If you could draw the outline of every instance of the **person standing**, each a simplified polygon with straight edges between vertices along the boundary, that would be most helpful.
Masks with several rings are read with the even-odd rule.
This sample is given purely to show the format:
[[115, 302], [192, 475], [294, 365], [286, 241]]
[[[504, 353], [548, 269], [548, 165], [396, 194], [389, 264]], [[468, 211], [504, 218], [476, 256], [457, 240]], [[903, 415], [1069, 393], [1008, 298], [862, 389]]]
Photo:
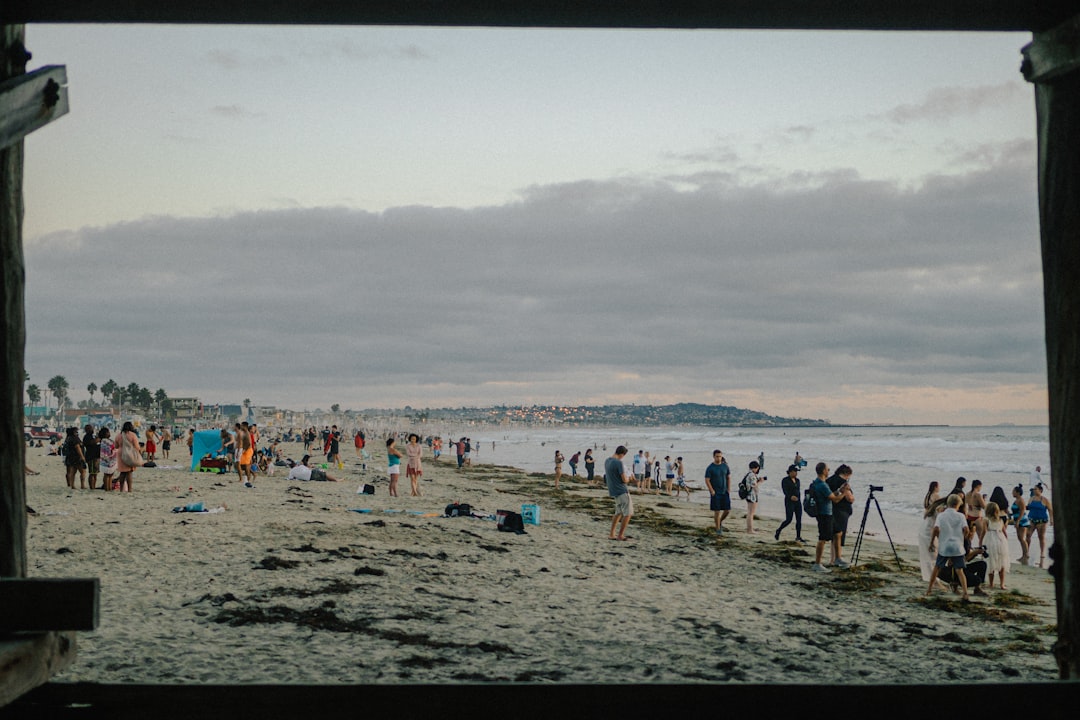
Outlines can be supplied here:
[[419, 481], [423, 474], [421, 461], [422, 451], [419, 435], [415, 433], [409, 433], [407, 440], [406, 452], [407, 458], [407, 464], [406, 473], [411, 485], [411, 496], [418, 497], [422, 495], [419, 485]]
[[396, 439], [392, 436], [386, 440], [388, 459], [389, 493], [390, 497], [398, 497], [397, 487], [400, 473], [400, 465], [402, 454], [396, 446]]
[[610, 540], [627, 541], [626, 530], [633, 513], [632, 501], [624, 479], [625, 469], [622, 460], [628, 451], [625, 446], [620, 445], [616, 449], [614, 455], [606, 460], [604, 474], [609, 496], [615, 499], [615, 509], [609, 535]]
[[831, 491], [839, 493], [840, 497], [833, 501], [833, 535], [830, 565], [842, 568], [848, 568], [848, 563], [842, 559], [842, 548], [846, 540], [846, 533], [849, 519], [853, 513], [853, 506], [854, 496], [849, 483], [850, 478], [853, 473], [852, 469], [847, 464], [841, 464], [837, 469], [834, 475], [827, 480], [827, 485]]
[[172, 437], [171, 431], [167, 427], [162, 429], [161, 437], [162, 453], [164, 459], [168, 460], [170, 456]]
[[130, 421], [126, 421], [123, 425], [118, 438], [117, 447], [118, 460], [117, 464], [119, 488], [120, 492], [132, 492], [133, 486], [133, 474], [136, 468], [144, 465], [139, 445], [139, 440]]
[[463, 436], [455, 445], [455, 449], [458, 469], [462, 469], [465, 459], [465, 439]]
[[832, 491], [827, 482], [829, 475], [829, 466], [823, 462], [819, 462], [815, 468], [817, 475], [808, 491], [813, 493], [817, 506], [818, 539], [815, 551], [815, 562], [812, 568], [815, 572], [827, 572], [828, 570], [822, 563], [823, 553], [825, 545], [833, 540], [834, 536], [833, 527], [833, 503], [842, 499], [842, 491]]
[[717, 535], [723, 535], [722, 523], [728, 516], [730, 512], [730, 470], [723, 457], [722, 451], [718, 449], [713, 451], [713, 462], [705, 469], [705, 482], [710, 495], [710, 509], [714, 515], [714, 528]]
[[559, 490], [559, 482], [562, 475], [562, 464], [564, 461], [564, 455], [558, 450], [556, 450], [554, 458], [554, 484], [555, 490]]
[[965, 601], [969, 597], [965, 573], [962, 572], [965, 567], [965, 558], [964, 541], [971, 535], [966, 518], [959, 510], [963, 504], [963, 500], [958, 494], [951, 494], [947, 499], [947, 508], [938, 515], [932, 534], [931, 543], [938, 539], [937, 557], [926, 594], [928, 596], [932, 593], [937, 576], [947, 567], [951, 567], [963, 590], [962, 597]]
[[670, 489], [675, 479], [675, 466], [671, 459], [670, 454], [664, 457], [665, 465], [665, 480], [666, 486]]
[[[678, 456], [675, 463], [675, 482], [681, 487], [685, 488], [685, 466], [682, 456]], [[666, 495], [670, 496], [672, 492], [672, 487], [669, 482], [665, 490]], [[659, 488], [657, 490], [659, 493]]]
[[1030, 495], [1027, 505], [1027, 513], [1030, 525], [1027, 529], [1027, 542], [1030, 549], [1033, 537], [1037, 537], [1039, 542], [1040, 556], [1038, 564], [1040, 568], [1044, 566], [1046, 540], [1045, 536], [1047, 526], [1053, 526], [1053, 512], [1051, 502], [1043, 494], [1043, 485], [1034, 485], [1030, 490]]
[[593, 485], [595, 476], [595, 460], [592, 454], [592, 449], [588, 448], [585, 453], [584, 460], [585, 469], [587, 474], [587, 480], [590, 486]]
[[788, 467], [786, 477], [781, 480], [781, 487], [784, 497], [785, 519], [776, 530], [774, 536], [775, 540], [779, 541], [781, 532], [795, 520], [796, 542], [805, 543], [801, 533], [802, 527], [801, 483], [798, 474], [800, 466], [794, 463]]
[[87, 466], [89, 487], [92, 490], [96, 489], [98, 476], [100, 469], [100, 446], [92, 425], [88, 424], [85, 427], [85, 432], [82, 441]]
[[156, 463], [156, 458], [158, 435], [156, 425], [150, 425], [150, 426], [146, 433], [145, 440], [146, 459]]
[[990, 501], [986, 507], [986, 513], [987, 525], [984, 537], [987, 554], [988, 574], [990, 587], [994, 587], [994, 577], [996, 572], [999, 580], [999, 589], [1005, 590], [1005, 577], [1011, 563], [1005, 531], [1004, 515], [996, 502]]
[[746, 534], [757, 534], [754, 525], [754, 519], [759, 498], [758, 493], [758, 488], [763, 480], [757, 473], [760, 469], [760, 465], [758, 461], [750, 461], [749, 468], [741, 483], [745, 487], [746, 491], [747, 512], [746, 517]]
[[102, 427], [98, 432], [98, 441], [100, 465], [100, 470], [102, 477], [102, 490], [107, 491], [112, 491], [113, 476], [117, 471], [117, 452], [116, 447], [112, 439], [110, 430], [106, 427]]
[[64, 459], [67, 486], [71, 489], [75, 489], [75, 478], [78, 473], [81, 477], [81, 488], [86, 490], [86, 462], [82, 443], [79, 438], [77, 427], [68, 427], [63, 445]]
[[194, 427], [190, 427], [188, 431], [186, 439], [186, 444], [189, 450], [189, 457], [193, 457], [193, 444], [195, 429]]
[[240, 481], [244, 482], [244, 487], [253, 487], [254, 474], [251, 469], [251, 465], [254, 458], [254, 452], [247, 422], [236, 423], [236, 440], [237, 468]]
[[643, 451], [640, 449], [633, 459], [633, 474], [639, 494], [643, 492], [646, 469], [645, 468], [645, 461]]
[[581, 455], [580, 451], [576, 451], [569, 459], [569, 463], [571, 470], [572, 477], [577, 477], [577, 470], [579, 462]]
[[1013, 501], [1010, 506], [1009, 513], [1009, 521], [1014, 527], [1021, 550], [1021, 557], [1019, 562], [1027, 566], [1029, 559], [1028, 530], [1030, 526], [1030, 520], [1027, 514], [1027, 506], [1023, 496], [1023, 486], [1019, 484], [1012, 490]]

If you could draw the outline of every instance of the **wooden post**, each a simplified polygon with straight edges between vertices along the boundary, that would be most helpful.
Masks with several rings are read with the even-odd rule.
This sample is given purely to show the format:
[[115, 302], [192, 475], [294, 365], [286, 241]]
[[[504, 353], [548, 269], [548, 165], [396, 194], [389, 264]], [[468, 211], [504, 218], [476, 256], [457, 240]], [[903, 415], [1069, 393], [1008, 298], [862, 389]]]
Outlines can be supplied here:
[[[23, 170], [23, 142], [20, 140], [0, 149], [0, 324], [0, 447], [10, 448], [10, 461], [0, 463], [0, 577], [26, 577], [26, 537], [25, 446], [22, 429], [23, 421], [22, 401], [24, 377], [25, 321], [24, 303], [25, 273], [22, 242], [23, 200], [22, 182]], [[24, 25], [6, 25], [0, 27], [0, 82], [24, 73], [28, 57], [23, 46]]]
[[1080, 468], [1080, 14], [1052, 30], [1036, 34], [1032, 43], [1024, 48], [1022, 70], [1027, 80], [1034, 83], [1037, 114], [1039, 196], [1049, 399], [1050, 455], [1052, 464], [1055, 544], [1050, 550], [1056, 590], [1058, 640], [1054, 649], [1061, 679], [1080, 679]]

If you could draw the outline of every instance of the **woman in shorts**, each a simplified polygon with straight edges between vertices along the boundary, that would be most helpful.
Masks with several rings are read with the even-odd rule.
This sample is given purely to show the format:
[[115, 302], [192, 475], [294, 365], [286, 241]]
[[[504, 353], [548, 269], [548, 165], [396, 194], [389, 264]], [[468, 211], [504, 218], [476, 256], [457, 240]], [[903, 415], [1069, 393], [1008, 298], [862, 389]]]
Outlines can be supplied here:
[[1041, 483], [1031, 487], [1031, 495], [1027, 504], [1027, 512], [1031, 525], [1027, 530], [1027, 540], [1030, 549], [1032, 536], [1038, 536], [1040, 551], [1039, 567], [1044, 567], [1046, 527], [1053, 524], [1052, 507], [1050, 501], [1043, 496], [1043, 489]]
[[419, 435], [414, 433], [409, 433], [407, 440], [406, 454], [407, 456], [407, 468], [406, 473], [411, 485], [411, 495], [418, 497], [422, 495], [419, 486], [419, 481], [423, 474], [421, 458], [422, 452]]
[[398, 497], [397, 487], [400, 473], [400, 466], [402, 454], [396, 447], [396, 439], [392, 437], [386, 440], [388, 458], [389, 492], [390, 497]]

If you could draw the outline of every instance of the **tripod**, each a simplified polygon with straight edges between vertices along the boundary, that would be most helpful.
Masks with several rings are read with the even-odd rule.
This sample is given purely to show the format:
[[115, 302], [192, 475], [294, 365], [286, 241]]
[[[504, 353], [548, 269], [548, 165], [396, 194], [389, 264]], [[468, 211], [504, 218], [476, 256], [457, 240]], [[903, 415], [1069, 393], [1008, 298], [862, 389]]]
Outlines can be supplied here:
[[895, 558], [897, 563], [898, 569], [902, 571], [902, 565], [888, 529], [881, 509], [877, 499], [874, 494], [874, 490], [882, 490], [882, 486], [876, 486], [870, 485], [867, 499], [863, 515], [856, 540], [853, 548], [851, 566], [857, 565], [859, 554], [862, 544], [867, 519], [871, 502], [876, 506]]

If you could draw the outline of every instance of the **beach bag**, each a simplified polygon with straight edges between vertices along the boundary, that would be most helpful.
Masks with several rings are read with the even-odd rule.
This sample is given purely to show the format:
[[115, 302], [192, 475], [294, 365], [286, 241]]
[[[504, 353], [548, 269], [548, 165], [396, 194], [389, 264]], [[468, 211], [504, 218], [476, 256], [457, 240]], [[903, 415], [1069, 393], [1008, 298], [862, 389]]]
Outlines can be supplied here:
[[811, 489], [807, 489], [804, 494], [803, 508], [805, 513], [810, 517], [816, 518], [818, 514], [818, 505], [816, 496]]
[[471, 506], [467, 504], [452, 503], [452, 504], [447, 505], [444, 512], [446, 517], [454, 517], [471, 516], [472, 512]]
[[517, 534], [525, 534], [523, 518], [520, 513], [504, 510], [498, 510], [496, 514], [497, 526], [497, 531], [514, 532]]
[[124, 436], [121, 441], [121, 461], [126, 465], [133, 468], [143, 466], [144, 462], [138, 450], [133, 447], [131, 442]]
[[365, 484], [361, 484], [358, 490], [358, 494], [375, 495], [375, 489], [374, 485], [363, 483]]

